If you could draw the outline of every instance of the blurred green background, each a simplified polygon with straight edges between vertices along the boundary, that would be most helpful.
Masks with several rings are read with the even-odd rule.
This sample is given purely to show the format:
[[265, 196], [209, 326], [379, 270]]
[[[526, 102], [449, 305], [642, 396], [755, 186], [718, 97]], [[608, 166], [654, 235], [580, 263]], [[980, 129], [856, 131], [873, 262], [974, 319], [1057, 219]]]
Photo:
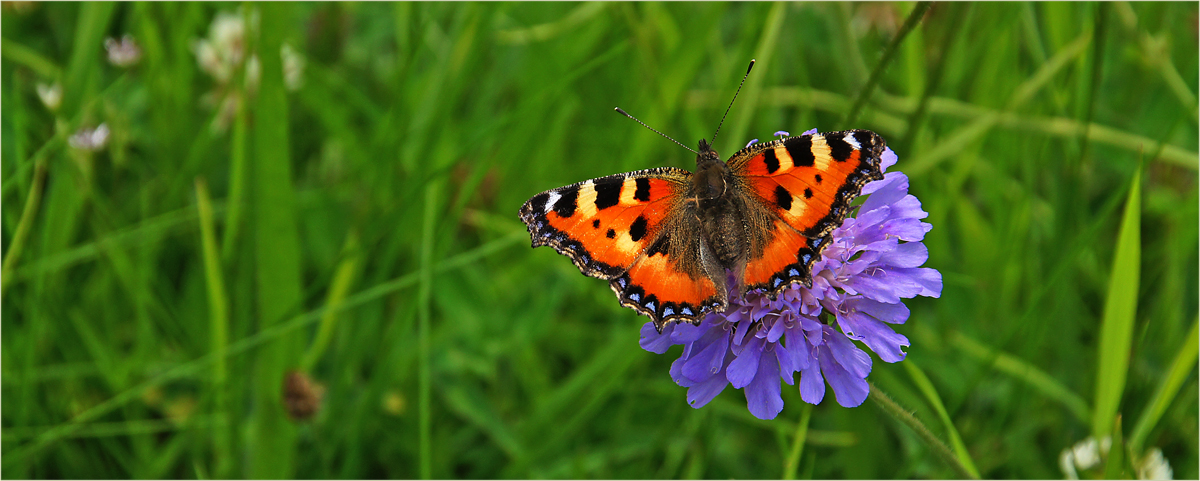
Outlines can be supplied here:
[[[692, 409], [667, 372], [680, 347], [660, 357], [637, 346], [642, 317], [619, 306], [604, 282], [586, 277], [552, 249], [531, 249], [516, 209], [534, 193], [589, 178], [657, 166], [694, 167], [694, 155], [612, 112], [616, 105], [688, 145], [711, 135], [750, 58], [758, 62], [715, 144], [724, 155], [777, 130], [871, 128], [886, 137], [929, 215], [928, 264], [945, 275], [942, 298], [912, 300], [907, 361], [891, 365], [876, 359], [870, 379], [946, 440], [956, 437], [984, 478], [1059, 478], [1059, 453], [1093, 434], [1117, 433], [1126, 469], [1157, 447], [1180, 478], [1197, 478], [1197, 3], [935, 3], [906, 36], [902, 27], [915, 3], [416, 3], [4, 3], [2, 14], [2, 441], [4, 477], [126, 478], [285, 477], [326, 478], [916, 478], [957, 476], [915, 434], [871, 405], [843, 409], [830, 397], [813, 409], [800, 456], [793, 455], [803, 405], [795, 387], [784, 386], [785, 410], [772, 422], [751, 417], [741, 391], [728, 389], [703, 409]], [[138, 52], [113, 44], [126, 34]]]

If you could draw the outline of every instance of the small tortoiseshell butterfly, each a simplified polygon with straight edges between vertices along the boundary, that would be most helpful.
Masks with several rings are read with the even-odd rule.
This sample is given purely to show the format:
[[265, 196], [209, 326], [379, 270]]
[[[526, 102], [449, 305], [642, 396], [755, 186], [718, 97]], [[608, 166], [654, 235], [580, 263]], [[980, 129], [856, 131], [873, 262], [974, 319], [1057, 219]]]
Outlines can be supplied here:
[[812, 286], [810, 267], [830, 241], [831, 232], [840, 225], [865, 183], [883, 178], [879, 162], [886, 145], [882, 137], [868, 130], [849, 130], [787, 137], [746, 146], [723, 163], [707, 141], [699, 140], [696, 173], [673, 167], [662, 167], [597, 178], [536, 194], [521, 207], [520, 216], [531, 234], [533, 247], [549, 245], [570, 258], [585, 275], [607, 280], [622, 304], [650, 317], [660, 333], [667, 322], [684, 320], [698, 324], [708, 312], [724, 312], [731, 291], [737, 296], [761, 288], [772, 298], [795, 283]]

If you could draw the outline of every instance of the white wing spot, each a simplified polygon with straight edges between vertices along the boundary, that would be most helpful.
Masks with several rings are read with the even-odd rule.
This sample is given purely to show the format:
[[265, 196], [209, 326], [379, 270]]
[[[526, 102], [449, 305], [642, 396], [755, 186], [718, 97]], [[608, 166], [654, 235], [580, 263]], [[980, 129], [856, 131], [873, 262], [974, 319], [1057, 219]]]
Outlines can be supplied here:
[[561, 196], [556, 192], [551, 191], [549, 197], [546, 203], [544, 211], [548, 214], [550, 212], [554, 209], [554, 204], [559, 200]]
[[847, 133], [843, 138], [843, 140], [850, 144], [853, 148], [857, 150], [861, 150], [861, 146], [859, 142], [854, 138], [852, 133]]

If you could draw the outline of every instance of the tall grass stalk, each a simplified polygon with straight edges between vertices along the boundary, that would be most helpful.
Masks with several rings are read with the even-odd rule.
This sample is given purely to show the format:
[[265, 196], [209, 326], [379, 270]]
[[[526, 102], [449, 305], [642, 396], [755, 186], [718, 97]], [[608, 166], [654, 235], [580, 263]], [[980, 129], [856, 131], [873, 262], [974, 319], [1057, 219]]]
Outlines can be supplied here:
[[[228, 416], [228, 393], [226, 385], [228, 374], [228, 365], [225, 352], [228, 342], [228, 302], [217, 244], [212, 207], [206, 181], [201, 177], [197, 177], [195, 182], [197, 203], [206, 285], [209, 303], [210, 339], [210, 351], [213, 355], [215, 364], [212, 374], [213, 415], [218, 416]], [[229, 436], [230, 432], [224, 425], [213, 429], [213, 443], [215, 454], [216, 473], [226, 473], [231, 462], [232, 441]]]
[[431, 313], [430, 302], [433, 274], [433, 240], [436, 223], [438, 199], [438, 186], [436, 182], [425, 187], [424, 212], [418, 256], [420, 265], [418, 285], [418, 367], [418, 471], [420, 479], [432, 479], [432, 447], [431, 398], [430, 333]]

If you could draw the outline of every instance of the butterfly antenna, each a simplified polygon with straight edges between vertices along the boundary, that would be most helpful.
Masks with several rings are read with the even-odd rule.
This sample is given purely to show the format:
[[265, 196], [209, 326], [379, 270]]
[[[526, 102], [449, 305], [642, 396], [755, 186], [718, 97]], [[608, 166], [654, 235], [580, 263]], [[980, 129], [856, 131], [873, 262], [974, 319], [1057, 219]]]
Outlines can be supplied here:
[[674, 139], [659, 131], [650, 127], [643, 122], [626, 112], [622, 109], [616, 106], [615, 111], [629, 118], [634, 120], [646, 128], [672, 141], [690, 151], [699, 155], [699, 153]]
[[719, 132], [722, 125], [738, 94], [754, 65], [755, 61], [753, 58], [749, 64], [747, 71], [742, 80], [736, 92], [720, 122], [716, 131], [713, 136], [712, 141], [709, 142], [710, 146], [714, 142], [716, 137]]

